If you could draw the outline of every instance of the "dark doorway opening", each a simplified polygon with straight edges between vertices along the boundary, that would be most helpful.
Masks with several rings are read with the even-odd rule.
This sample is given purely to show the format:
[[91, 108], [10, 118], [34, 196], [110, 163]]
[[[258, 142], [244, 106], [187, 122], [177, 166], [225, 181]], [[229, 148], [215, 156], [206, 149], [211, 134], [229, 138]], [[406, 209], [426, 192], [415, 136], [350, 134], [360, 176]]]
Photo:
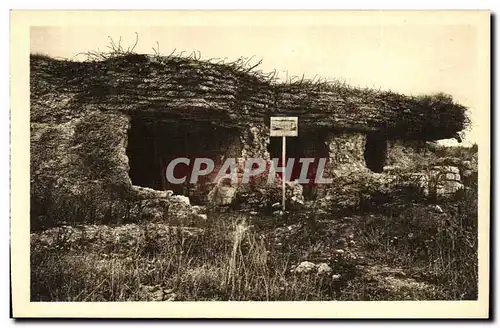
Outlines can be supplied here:
[[[220, 165], [230, 145], [235, 139], [239, 141], [239, 134], [236, 129], [224, 128], [207, 123], [178, 120], [160, 120], [151, 118], [133, 117], [128, 135], [127, 153], [129, 160], [130, 169], [129, 174], [133, 185], [147, 187], [159, 190], [171, 190], [176, 194], [189, 196], [193, 204], [200, 204], [206, 201], [204, 193], [208, 193], [208, 190], [204, 190], [203, 186], [210, 183], [210, 176], [201, 176], [194, 185], [190, 181], [194, 160], [198, 157], [209, 158], [215, 162], [215, 166]], [[166, 178], [166, 167], [174, 158], [183, 157], [190, 159], [190, 165], [180, 164], [176, 165], [173, 173], [175, 178], [187, 177], [185, 183], [180, 184], [172, 183]]]
[[[309, 166], [306, 177], [309, 179], [309, 183], [302, 183], [303, 194], [306, 199], [312, 200], [316, 198], [318, 189], [315, 180], [320, 158], [325, 158], [328, 165], [329, 155], [329, 150], [326, 141], [326, 133], [319, 131], [314, 132], [300, 132], [298, 137], [286, 137], [286, 163], [290, 158], [294, 158], [294, 163], [292, 171], [290, 175], [290, 180], [293, 181], [299, 179], [303, 164], [299, 162], [301, 158], [312, 158], [315, 160]], [[282, 137], [271, 137], [267, 149], [272, 158], [278, 158], [278, 166], [283, 166], [282, 159]], [[283, 176], [279, 172], [278, 176]]]
[[387, 152], [387, 137], [385, 133], [381, 131], [374, 131], [367, 134], [366, 142], [365, 145], [364, 156], [367, 167], [372, 171], [378, 173], [382, 173], [386, 162]]

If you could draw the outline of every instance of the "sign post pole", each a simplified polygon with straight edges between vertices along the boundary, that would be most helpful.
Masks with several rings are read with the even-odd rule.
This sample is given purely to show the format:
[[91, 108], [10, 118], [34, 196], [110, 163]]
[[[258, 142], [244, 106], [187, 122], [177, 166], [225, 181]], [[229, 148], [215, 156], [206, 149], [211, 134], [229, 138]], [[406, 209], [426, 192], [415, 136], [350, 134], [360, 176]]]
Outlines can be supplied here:
[[298, 137], [298, 117], [270, 117], [270, 137], [282, 137], [282, 210], [285, 211], [286, 207], [285, 203], [286, 199], [286, 159], [286, 137]]
[[286, 136], [282, 136], [282, 208], [284, 212], [285, 210], [286, 188], [285, 180], [286, 178]]

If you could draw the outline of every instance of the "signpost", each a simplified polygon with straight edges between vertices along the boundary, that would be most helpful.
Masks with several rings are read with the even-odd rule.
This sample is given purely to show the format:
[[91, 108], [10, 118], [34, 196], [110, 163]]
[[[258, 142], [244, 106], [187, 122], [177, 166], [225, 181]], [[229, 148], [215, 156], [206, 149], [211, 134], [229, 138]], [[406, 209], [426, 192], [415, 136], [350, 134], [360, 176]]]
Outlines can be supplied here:
[[285, 182], [286, 174], [286, 137], [298, 136], [298, 117], [270, 117], [270, 137], [282, 137], [282, 208], [284, 212], [285, 210], [286, 186]]

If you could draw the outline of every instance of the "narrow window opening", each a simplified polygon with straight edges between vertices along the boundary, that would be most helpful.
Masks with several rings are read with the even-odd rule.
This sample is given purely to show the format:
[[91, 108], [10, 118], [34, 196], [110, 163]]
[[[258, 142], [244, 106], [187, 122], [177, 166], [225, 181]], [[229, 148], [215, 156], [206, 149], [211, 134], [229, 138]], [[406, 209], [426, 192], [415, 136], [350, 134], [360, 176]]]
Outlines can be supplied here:
[[369, 132], [367, 136], [364, 153], [364, 157], [367, 167], [372, 171], [377, 173], [381, 173], [386, 163], [387, 151], [387, 139], [385, 133], [380, 131]]

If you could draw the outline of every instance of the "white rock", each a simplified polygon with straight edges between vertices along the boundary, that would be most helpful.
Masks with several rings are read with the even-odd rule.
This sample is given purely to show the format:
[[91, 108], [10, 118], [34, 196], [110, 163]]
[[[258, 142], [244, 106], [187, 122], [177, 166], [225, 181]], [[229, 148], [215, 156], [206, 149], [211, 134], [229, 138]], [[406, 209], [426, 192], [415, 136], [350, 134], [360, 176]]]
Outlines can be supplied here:
[[205, 214], [198, 214], [197, 217], [198, 218], [202, 220], [207, 220], [207, 215]]
[[460, 176], [459, 174], [451, 173], [447, 173], [445, 174], [444, 175], [444, 180], [455, 181], [455, 180], [460, 181]]
[[304, 204], [303, 200], [297, 197], [298, 196], [293, 196], [291, 199], [291, 201], [295, 203], [302, 204], [302, 205]]
[[439, 172], [448, 173], [460, 173], [460, 171], [458, 167], [454, 166], [434, 166], [433, 169], [439, 171]]
[[471, 161], [467, 160], [462, 162], [462, 167], [463, 165], [464, 169], [468, 170], [472, 170], [473, 166]]
[[328, 264], [324, 263], [319, 263], [317, 267], [317, 274], [320, 275], [324, 275], [330, 273], [332, 270]]
[[471, 176], [473, 173], [473, 171], [468, 169], [466, 170], [464, 170], [462, 174], [463, 176], [463, 177], [467, 178]]
[[463, 189], [464, 188], [463, 184], [457, 181], [444, 181], [438, 185], [436, 191], [437, 195], [441, 196], [445, 196], [453, 194], [459, 190]]
[[193, 213], [198, 214], [202, 212], [202, 208], [200, 206], [196, 205], [191, 207], [193, 208], [192, 209]]
[[172, 197], [172, 200], [175, 200], [181, 203], [183, 203], [187, 205], [190, 205], [190, 202], [189, 197], [181, 195], [176, 195]]
[[295, 268], [294, 272], [297, 273], [309, 273], [315, 270], [316, 269], [316, 265], [314, 263], [306, 261], [305, 261], [303, 262], [302, 262]]
[[341, 275], [339, 274], [335, 274], [333, 275], [332, 276], [332, 280], [334, 280], [335, 281], [340, 279], [341, 277]]
[[444, 213], [444, 212], [440, 206], [439, 205], [436, 205], [432, 206], [434, 210], [438, 213]]
[[232, 203], [235, 197], [236, 191], [236, 187], [230, 186], [221, 185], [217, 185], [208, 195], [209, 201], [217, 205], [228, 205]]
[[165, 300], [167, 301], [175, 301], [177, 297], [178, 296], [174, 293], [173, 293], [169, 295], [168, 299]]

